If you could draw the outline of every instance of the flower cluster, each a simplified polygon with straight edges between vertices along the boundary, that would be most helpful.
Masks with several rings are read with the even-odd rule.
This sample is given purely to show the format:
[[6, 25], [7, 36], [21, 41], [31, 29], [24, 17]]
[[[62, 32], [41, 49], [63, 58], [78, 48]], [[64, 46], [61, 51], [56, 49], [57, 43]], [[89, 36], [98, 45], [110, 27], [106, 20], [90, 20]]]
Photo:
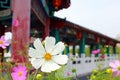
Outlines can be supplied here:
[[114, 60], [116, 61], [110, 62], [109, 66], [110, 66], [113, 73], [113, 76], [120, 76], [120, 61], [118, 60]]
[[101, 70], [96, 69], [92, 71], [92, 74], [90, 76], [90, 80], [120, 80], [120, 61], [119, 60], [115, 60], [115, 61], [109, 63], [109, 68], [108, 68]]
[[[9, 69], [3, 72], [8, 73], [10, 73], [11, 78], [9, 79], [12, 80], [42, 80], [41, 76], [45, 76], [44, 79], [46, 79], [50, 78], [50, 80], [57, 80], [55, 79], [57, 78], [53, 77], [54, 73], [58, 73], [58, 71], [61, 67], [62, 69], [62, 65], [66, 64], [68, 60], [68, 56], [66, 55], [62, 55], [62, 53], [65, 48], [65, 47], [64, 43], [60, 41], [61, 42], [56, 43], [56, 41], [54, 37], [46, 37], [44, 41], [44, 45], [43, 42], [41, 42], [39, 38], [36, 39], [33, 44], [33, 47], [30, 47], [28, 53], [29, 58], [30, 62], [26, 63], [10, 63], [10, 67], [8, 66], [3, 66], [4, 68], [2, 69]], [[1, 48], [5, 49], [7, 45], [8, 47], [7, 40], [4, 39], [4, 36], [2, 36], [0, 40], [1, 40], [0, 47], [3, 47]], [[49, 77], [45, 74], [50, 74], [50, 76], [52, 75], [52, 77]], [[8, 79], [2, 78], [3, 80], [7, 80]], [[6, 75], [4, 74], [3, 74], [4, 76]], [[64, 80], [63, 78], [62, 80]]]

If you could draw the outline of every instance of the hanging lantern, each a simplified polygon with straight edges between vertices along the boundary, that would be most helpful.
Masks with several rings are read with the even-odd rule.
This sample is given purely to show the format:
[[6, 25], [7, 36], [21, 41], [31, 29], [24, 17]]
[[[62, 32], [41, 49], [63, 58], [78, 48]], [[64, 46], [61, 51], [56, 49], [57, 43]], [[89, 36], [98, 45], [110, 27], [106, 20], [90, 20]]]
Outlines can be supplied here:
[[81, 32], [77, 32], [77, 37], [76, 35], [77, 39], [81, 39], [82, 35]]
[[53, 6], [57, 11], [58, 9], [61, 4], [61, 0], [53, 0], [52, 4], [53, 2]]
[[96, 43], [99, 43], [100, 42], [100, 38], [98, 36], [96, 39]]

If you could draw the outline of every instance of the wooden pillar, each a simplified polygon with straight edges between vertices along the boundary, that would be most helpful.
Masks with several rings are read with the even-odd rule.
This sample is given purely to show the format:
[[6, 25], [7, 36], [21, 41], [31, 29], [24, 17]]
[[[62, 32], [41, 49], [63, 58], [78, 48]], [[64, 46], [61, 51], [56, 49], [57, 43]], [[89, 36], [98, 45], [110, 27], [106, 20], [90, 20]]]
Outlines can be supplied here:
[[[100, 44], [99, 41], [96, 45], [96, 49], [100, 49]], [[97, 57], [98, 57], [99, 53], [94, 56]]]
[[66, 43], [65, 46], [64, 54], [68, 55], [69, 53], [69, 47]]
[[116, 45], [117, 44], [113, 45], [113, 53], [116, 54]]
[[59, 30], [56, 28], [52, 30], [52, 37], [53, 35], [56, 39], [56, 42], [60, 41], [59, 40]]
[[83, 35], [80, 41], [80, 54], [84, 54], [85, 52], [85, 36]]
[[73, 46], [73, 53], [71, 54], [75, 55], [75, 43]]
[[107, 52], [107, 56], [111, 55], [110, 54], [110, 40], [107, 40], [106, 44]]
[[111, 55], [110, 54], [110, 47], [111, 46], [107, 45], [107, 56]]
[[70, 46], [66, 45], [66, 53], [68, 56], [69, 52], [69, 47]]
[[94, 49], [94, 45], [92, 44], [90, 44], [90, 50], [91, 54]]
[[[28, 52], [29, 42], [30, 26], [30, 18], [31, 4], [31, 0], [13, 0], [12, 3], [13, 18], [12, 16], [13, 19], [12, 22], [13, 20], [12, 25], [12, 37], [13, 35], [12, 44], [12, 57], [13, 61], [22, 63], [27, 61], [28, 59], [27, 57], [26, 59]], [[17, 23], [17, 25], [15, 25], [15, 20]]]

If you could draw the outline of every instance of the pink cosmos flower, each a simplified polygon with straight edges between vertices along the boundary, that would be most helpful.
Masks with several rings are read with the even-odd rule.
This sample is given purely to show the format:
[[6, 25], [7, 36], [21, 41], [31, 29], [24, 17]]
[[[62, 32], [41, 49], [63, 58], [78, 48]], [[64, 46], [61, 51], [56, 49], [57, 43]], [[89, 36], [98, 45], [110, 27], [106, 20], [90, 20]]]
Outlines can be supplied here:
[[93, 49], [92, 54], [98, 54], [100, 51], [100, 49], [96, 49], [98, 50], [94, 50]]
[[100, 49], [95, 50], [98, 52], [96, 53], [100, 53]]
[[115, 61], [109, 63], [110, 68], [111, 67], [113, 74], [113, 76], [120, 76], [120, 61], [119, 60], [115, 60]]
[[71, 72], [69, 71], [65, 73], [67, 74], [65, 75], [70, 76], [71, 74]]
[[13, 21], [13, 24], [16, 28], [19, 24], [19, 21], [17, 19]]
[[4, 49], [9, 45], [8, 39], [7, 41], [4, 36], [1, 36], [0, 41], [0, 47]]
[[93, 49], [92, 54], [97, 54], [97, 52], [98, 51], [94, 50]]
[[13, 67], [11, 75], [13, 79], [14, 80], [26, 80], [27, 70], [26, 71], [26, 66], [19, 65], [14, 67]]

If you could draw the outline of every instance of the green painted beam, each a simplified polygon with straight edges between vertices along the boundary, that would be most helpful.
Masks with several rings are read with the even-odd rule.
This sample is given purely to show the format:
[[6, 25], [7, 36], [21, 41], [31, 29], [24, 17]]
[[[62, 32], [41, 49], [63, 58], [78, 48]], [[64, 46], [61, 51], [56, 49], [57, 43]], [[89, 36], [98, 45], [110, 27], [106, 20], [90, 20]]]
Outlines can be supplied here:
[[69, 46], [67, 45], [65, 45], [65, 51], [64, 51], [67, 56], [69, 53]]
[[80, 41], [80, 54], [84, 54], [85, 52], [85, 36], [83, 35]]
[[59, 30], [57, 29], [53, 29], [51, 33], [51, 35], [55, 37], [56, 40], [56, 44], [59, 40]]
[[11, 14], [10, 16], [0, 17], [0, 20], [4, 20], [12, 18]]
[[115, 55], [116, 53], [116, 47], [113, 47], [113, 51]]
[[[100, 43], [98, 43], [97, 42], [96, 49], [100, 49]], [[98, 57], [99, 53], [94, 56], [97, 57]]]
[[11, 8], [11, 0], [3, 0], [5, 1], [0, 1], [0, 5], [1, 3], [0, 7], [3, 8]]

